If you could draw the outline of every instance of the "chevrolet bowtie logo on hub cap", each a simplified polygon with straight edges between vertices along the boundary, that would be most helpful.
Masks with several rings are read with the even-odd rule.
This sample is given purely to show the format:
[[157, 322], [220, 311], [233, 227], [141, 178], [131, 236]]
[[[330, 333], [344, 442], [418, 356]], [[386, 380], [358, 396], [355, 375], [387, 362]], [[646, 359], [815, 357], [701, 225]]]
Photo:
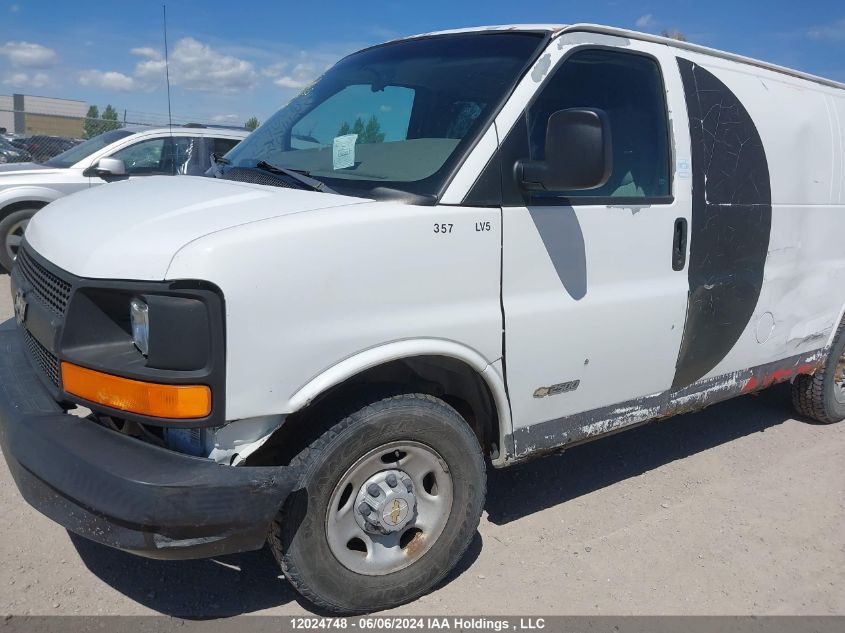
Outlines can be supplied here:
[[28, 306], [23, 289], [19, 288], [15, 292], [13, 305], [16, 322], [21, 326], [26, 320]]
[[409, 506], [407, 502], [403, 499], [398, 498], [393, 500], [391, 504], [387, 507], [383, 514], [383, 518], [386, 523], [391, 526], [397, 526], [407, 518]]

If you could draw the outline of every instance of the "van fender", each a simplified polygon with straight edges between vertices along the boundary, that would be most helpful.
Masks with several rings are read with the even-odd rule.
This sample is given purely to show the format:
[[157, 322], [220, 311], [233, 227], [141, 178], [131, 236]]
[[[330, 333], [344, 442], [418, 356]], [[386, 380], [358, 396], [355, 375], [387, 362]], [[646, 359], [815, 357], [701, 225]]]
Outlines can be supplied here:
[[0, 191], [0, 211], [11, 204], [23, 202], [37, 202], [50, 203], [66, 195], [59, 191], [48, 187], [32, 186], [24, 186], [20, 187], [14, 187]]
[[293, 413], [303, 409], [329, 389], [367, 370], [389, 362], [420, 356], [445, 356], [464, 362], [479, 374], [490, 390], [499, 420], [499, 438], [500, 456], [492, 462], [497, 466], [504, 464], [505, 456], [507, 452], [505, 440], [512, 435], [512, 423], [509, 403], [504, 380], [496, 363], [491, 363], [474, 349], [451, 340], [432, 338], [400, 340], [370, 348], [359, 352], [326, 369], [297, 390], [289, 400], [289, 411]]
[[832, 346], [835, 338], [839, 330], [839, 326], [845, 319], [845, 303], [840, 308], [836, 319], [832, 325], [831, 332], [826, 342], [825, 350], [829, 350]]

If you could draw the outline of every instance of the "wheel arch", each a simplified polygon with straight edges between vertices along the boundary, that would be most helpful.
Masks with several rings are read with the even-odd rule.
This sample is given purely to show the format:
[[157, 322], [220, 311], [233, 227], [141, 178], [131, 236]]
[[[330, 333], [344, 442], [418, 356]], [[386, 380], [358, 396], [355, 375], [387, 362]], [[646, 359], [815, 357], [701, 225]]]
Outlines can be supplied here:
[[21, 187], [4, 191], [0, 193], [0, 219], [13, 212], [21, 209], [32, 208], [39, 209], [56, 200], [64, 196], [61, 192], [52, 189], [40, 187]]
[[261, 463], [283, 445], [301, 445], [306, 438], [322, 429], [326, 417], [333, 417], [326, 412], [363, 399], [381, 397], [401, 390], [423, 393], [441, 398], [459, 412], [476, 434], [485, 453], [492, 458], [494, 465], [502, 465], [507, 451], [503, 443], [511, 432], [510, 408], [503, 380], [497, 368], [476, 351], [456, 342], [440, 339], [416, 339], [395, 342], [368, 349], [349, 357], [320, 373], [295, 392], [289, 400], [289, 412], [281, 428], [249, 461]]

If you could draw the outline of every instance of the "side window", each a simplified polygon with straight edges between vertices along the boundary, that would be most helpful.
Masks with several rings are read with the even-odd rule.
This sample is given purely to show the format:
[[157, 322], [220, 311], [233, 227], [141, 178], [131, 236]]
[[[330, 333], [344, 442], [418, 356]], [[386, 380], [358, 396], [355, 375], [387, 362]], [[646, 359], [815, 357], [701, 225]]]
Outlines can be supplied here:
[[124, 161], [128, 175], [147, 175], [174, 174], [173, 169], [167, 170], [167, 147], [169, 138], [157, 138], [140, 142], [118, 151], [112, 157]]
[[200, 149], [201, 139], [194, 137], [173, 137], [165, 150], [166, 154], [163, 166], [166, 172], [178, 175], [202, 175], [203, 170], [201, 164], [201, 153]]
[[224, 155], [238, 144], [240, 141], [239, 139], [219, 138], [212, 139], [212, 152], [220, 156]]
[[603, 187], [589, 190], [543, 193], [536, 197], [660, 198], [670, 195], [669, 160], [666, 105], [663, 84], [658, 63], [645, 56], [612, 50], [590, 49], [574, 53], [558, 68], [529, 108], [527, 116], [530, 155], [533, 160], [544, 158], [546, 126], [550, 115], [559, 110], [578, 107], [597, 108], [605, 111], [610, 122], [614, 168], [608, 181]]

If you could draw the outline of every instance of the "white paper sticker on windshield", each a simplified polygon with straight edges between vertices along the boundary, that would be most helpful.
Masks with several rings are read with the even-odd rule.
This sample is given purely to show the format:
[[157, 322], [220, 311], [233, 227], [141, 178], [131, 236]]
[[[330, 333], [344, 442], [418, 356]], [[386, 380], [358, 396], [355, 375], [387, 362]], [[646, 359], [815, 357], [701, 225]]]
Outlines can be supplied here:
[[335, 170], [353, 167], [355, 163], [355, 146], [358, 134], [348, 134], [340, 136], [334, 138], [333, 143], [333, 167]]

